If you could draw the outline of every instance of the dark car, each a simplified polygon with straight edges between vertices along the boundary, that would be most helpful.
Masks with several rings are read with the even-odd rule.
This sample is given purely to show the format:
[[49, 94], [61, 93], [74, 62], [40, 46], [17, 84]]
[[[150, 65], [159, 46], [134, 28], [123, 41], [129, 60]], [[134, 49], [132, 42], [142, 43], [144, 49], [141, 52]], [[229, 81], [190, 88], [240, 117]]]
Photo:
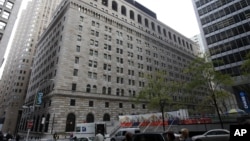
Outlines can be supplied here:
[[136, 133], [138, 134], [134, 134], [132, 138], [132, 141], [167, 141], [166, 137], [166, 133]]

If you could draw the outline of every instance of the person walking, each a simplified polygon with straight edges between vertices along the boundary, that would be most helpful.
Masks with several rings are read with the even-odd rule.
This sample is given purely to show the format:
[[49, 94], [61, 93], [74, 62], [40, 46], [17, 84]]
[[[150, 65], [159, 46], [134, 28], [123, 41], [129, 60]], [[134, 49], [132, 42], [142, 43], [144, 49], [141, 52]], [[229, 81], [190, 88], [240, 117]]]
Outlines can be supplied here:
[[1, 130], [0, 133], [0, 141], [3, 141], [3, 138], [4, 136]]
[[18, 134], [16, 134], [16, 141], [19, 141], [20, 139], [20, 135]]
[[95, 137], [94, 141], [104, 141], [104, 137], [101, 133], [101, 129], [100, 131], [99, 129]]
[[168, 131], [167, 133], [166, 131], [166, 136], [168, 141], [175, 141], [176, 138], [175, 137], [174, 133], [172, 131]]
[[7, 141], [9, 141], [13, 139], [13, 137], [10, 133], [9, 131], [6, 136]]
[[192, 140], [189, 136], [189, 130], [186, 128], [182, 128], [181, 131], [181, 135], [179, 139], [181, 141], [192, 141]]
[[124, 141], [132, 141], [132, 136], [133, 136], [131, 132], [127, 132], [125, 133], [125, 137]]

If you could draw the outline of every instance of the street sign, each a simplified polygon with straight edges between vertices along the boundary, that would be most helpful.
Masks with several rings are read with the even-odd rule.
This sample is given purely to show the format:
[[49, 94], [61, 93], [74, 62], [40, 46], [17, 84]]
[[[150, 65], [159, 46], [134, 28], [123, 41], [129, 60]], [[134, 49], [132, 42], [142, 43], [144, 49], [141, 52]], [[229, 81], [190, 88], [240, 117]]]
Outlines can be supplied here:
[[42, 100], [43, 94], [42, 92], [38, 92], [36, 96], [36, 105], [41, 105], [42, 104]]
[[27, 128], [30, 129], [32, 128], [33, 124], [33, 120], [28, 120], [27, 123]]

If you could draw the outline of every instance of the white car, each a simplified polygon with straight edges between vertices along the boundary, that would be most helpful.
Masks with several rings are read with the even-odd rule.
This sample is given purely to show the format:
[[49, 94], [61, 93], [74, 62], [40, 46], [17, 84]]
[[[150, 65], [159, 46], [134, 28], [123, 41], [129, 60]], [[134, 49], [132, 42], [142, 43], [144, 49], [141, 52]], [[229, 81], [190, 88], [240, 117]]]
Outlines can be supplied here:
[[213, 129], [211, 130], [210, 130], [201, 135], [194, 136], [192, 137], [192, 141], [229, 141], [230, 136], [230, 132], [228, 130], [224, 129]]
[[81, 138], [77, 138], [76, 141], [94, 141], [94, 138], [96, 137], [79, 137]]

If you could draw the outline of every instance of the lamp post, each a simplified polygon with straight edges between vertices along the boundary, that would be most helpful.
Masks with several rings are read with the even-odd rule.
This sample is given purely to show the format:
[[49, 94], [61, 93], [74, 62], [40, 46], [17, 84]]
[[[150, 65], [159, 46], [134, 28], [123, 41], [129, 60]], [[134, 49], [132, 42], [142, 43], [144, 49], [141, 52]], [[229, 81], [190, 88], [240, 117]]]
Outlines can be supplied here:
[[[42, 103], [42, 99], [43, 93], [38, 91], [40, 90], [39, 89], [41, 85], [45, 82], [49, 81], [53, 81], [55, 79], [45, 79], [41, 81], [40, 81], [38, 86], [35, 92], [36, 92], [34, 98], [32, 106], [29, 106], [29, 107], [25, 105], [21, 106], [24, 108], [29, 108], [29, 112], [30, 110], [29, 114], [33, 113], [31, 114], [33, 114], [35, 110], [35, 106], [40, 106]], [[27, 123], [28, 129], [27, 135], [26, 137], [26, 141], [28, 141], [29, 133], [33, 125], [33, 120], [31, 119], [32, 120], [28, 120], [28, 125]]]
[[165, 122], [164, 117], [164, 109], [166, 101], [166, 99], [161, 99], [159, 105], [160, 103], [160, 106], [162, 114], [162, 120], [163, 124], [162, 122], [163, 130], [165, 133], [165, 127], [164, 120]]

